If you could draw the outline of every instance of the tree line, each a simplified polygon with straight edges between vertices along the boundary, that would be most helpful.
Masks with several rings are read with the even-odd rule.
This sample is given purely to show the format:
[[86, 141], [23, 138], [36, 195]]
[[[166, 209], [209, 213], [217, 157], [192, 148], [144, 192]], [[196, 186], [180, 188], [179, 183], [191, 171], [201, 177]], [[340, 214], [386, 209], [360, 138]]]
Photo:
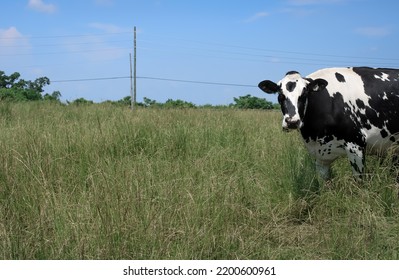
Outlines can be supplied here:
[[[33, 101], [48, 101], [61, 103], [61, 95], [60, 91], [54, 91], [50, 94], [44, 92], [44, 87], [50, 84], [50, 79], [46, 77], [40, 77], [32, 81], [22, 79], [20, 73], [15, 72], [7, 76], [5, 72], [0, 70], [0, 101], [12, 102]], [[234, 103], [227, 105], [214, 105], [208, 104], [199, 106], [190, 102], [178, 99], [177, 100], [169, 99], [164, 103], [144, 97], [142, 102], [138, 102], [135, 104], [139, 107], [152, 108], [227, 108], [250, 109], [261, 109], [266, 110], [279, 108], [279, 104], [275, 104], [263, 98], [259, 98], [248, 94], [234, 99]], [[131, 96], [127, 96], [117, 101], [108, 101], [102, 102], [118, 105], [127, 106], [131, 105]], [[67, 104], [82, 105], [93, 104], [93, 101], [82, 98], [78, 98], [72, 101], [66, 101]]]
[[[197, 105], [191, 102], [186, 101], [179, 99], [169, 99], [164, 103], [145, 97], [143, 98], [143, 102], [137, 102], [136, 106], [140, 107], [149, 108], [157, 108], [161, 109], [176, 108], [213, 108], [217, 109], [226, 108], [249, 109], [263, 109], [261, 110], [279, 109], [280, 104], [275, 104], [265, 99], [256, 97], [249, 95], [245, 95], [234, 99], [234, 103], [227, 105], [215, 105], [209, 104], [201, 105]], [[105, 101], [105, 103], [117, 104], [121, 105], [130, 106], [131, 104], [131, 96], [127, 96], [122, 99], [117, 101]], [[80, 99], [78, 103], [83, 103], [87, 104], [94, 102], [88, 100]]]
[[44, 93], [44, 87], [50, 84], [50, 80], [46, 77], [42, 77], [38, 78], [33, 81], [21, 79], [20, 77], [20, 73], [16, 72], [8, 76], [5, 72], [0, 70], [0, 101], [36, 101], [41, 100], [60, 101], [61, 93], [58, 91], [54, 91], [52, 94]]

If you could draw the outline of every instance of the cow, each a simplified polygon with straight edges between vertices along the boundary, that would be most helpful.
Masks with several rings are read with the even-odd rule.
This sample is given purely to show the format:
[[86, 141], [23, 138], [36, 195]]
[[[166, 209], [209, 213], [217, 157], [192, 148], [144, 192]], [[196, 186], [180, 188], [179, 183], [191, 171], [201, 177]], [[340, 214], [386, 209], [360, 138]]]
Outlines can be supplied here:
[[397, 142], [399, 138], [399, 69], [360, 67], [349, 67], [345, 68], [325, 68], [303, 77], [296, 71], [289, 71], [282, 80], [277, 83], [267, 80], [260, 82], [258, 86], [263, 91], [267, 93], [278, 93], [278, 99], [283, 115], [282, 126], [284, 130], [299, 130], [309, 153], [315, 158], [317, 171], [323, 179], [328, 180], [331, 176], [330, 166], [338, 157], [346, 155], [349, 159], [353, 175], [357, 178], [362, 178], [364, 171], [366, 151], [371, 153], [386, 154], [387, 149]]

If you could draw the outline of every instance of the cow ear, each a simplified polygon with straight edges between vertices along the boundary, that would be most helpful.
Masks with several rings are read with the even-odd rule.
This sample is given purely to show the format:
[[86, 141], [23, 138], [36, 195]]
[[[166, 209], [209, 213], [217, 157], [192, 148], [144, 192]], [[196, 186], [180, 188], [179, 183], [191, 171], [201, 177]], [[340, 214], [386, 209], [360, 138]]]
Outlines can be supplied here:
[[326, 80], [322, 79], [314, 79], [316, 80], [312, 80], [308, 85], [307, 88], [310, 92], [317, 92], [321, 91], [327, 87], [328, 83]]
[[280, 87], [275, 83], [269, 80], [266, 80], [259, 83], [258, 86], [261, 90], [269, 94], [278, 92], [280, 89]]

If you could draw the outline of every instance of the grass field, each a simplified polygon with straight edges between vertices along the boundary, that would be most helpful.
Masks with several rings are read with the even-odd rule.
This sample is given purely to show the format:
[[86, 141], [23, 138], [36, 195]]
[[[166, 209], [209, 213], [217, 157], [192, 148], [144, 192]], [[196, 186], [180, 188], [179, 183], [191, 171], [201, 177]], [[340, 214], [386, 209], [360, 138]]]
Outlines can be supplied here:
[[325, 185], [316, 178], [312, 161], [305, 150], [298, 133], [282, 133], [280, 112], [199, 109], [181, 110], [160, 110], [142, 109], [132, 113], [129, 109], [109, 105], [67, 106], [44, 103], [0, 104], [0, 259], [399, 259], [399, 209], [398, 188], [388, 160], [367, 159], [369, 177], [363, 182], [356, 182], [351, 176], [349, 164], [343, 158], [334, 165], [334, 179]]

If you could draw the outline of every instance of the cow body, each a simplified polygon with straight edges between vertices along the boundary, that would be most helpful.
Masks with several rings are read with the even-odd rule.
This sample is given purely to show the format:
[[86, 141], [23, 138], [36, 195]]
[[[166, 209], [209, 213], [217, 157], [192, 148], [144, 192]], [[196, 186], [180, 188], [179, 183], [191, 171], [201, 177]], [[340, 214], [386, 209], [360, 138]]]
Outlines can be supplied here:
[[332, 162], [342, 155], [346, 155], [351, 163], [353, 174], [358, 176], [362, 174], [364, 170], [365, 156], [366, 150], [375, 153], [383, 153], [399, 139], [399, 70], [394, 69], [359, 67], [351, 68], [329, 68], [320, 70], [302, 78], [299, 73], [294, 71], [288, 72], [284, 78], [276, 84], [270, 81], [263, 81], [258, 85], [262, 90], [268, 93], [278, 92], [283, 115], [283, 126], [284, 130], [299, 129], [309, 152], [316, 160], [316, 167], [322, 177], [326, 179], [330, 178], [330, 166]]

